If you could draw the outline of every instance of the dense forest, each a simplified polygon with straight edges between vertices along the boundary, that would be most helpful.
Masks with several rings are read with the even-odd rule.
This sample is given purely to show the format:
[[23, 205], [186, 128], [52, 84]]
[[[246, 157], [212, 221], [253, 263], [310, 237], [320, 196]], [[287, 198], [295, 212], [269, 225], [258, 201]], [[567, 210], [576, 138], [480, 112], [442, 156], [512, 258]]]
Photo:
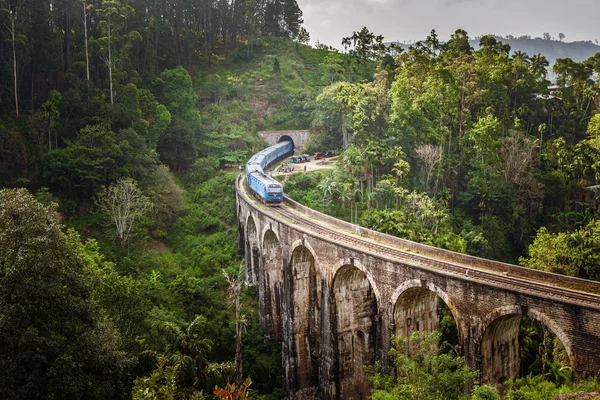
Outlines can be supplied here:
[[[521, 51], [530, 55], [537, 54], [543, 54], [549, 62], [550, 67], [554, 65], [557, 59], [564, 58], [569, 58], [574, 61], [578, 62], [585, 61], [596, 53], [600, 51], [600, 46], [597, 40], [593, 43], [591, 40], [570, 42], [563, 33], [559, 33], [555, 39], [549, 32], [544, 32], [541, 37], [533, 37], [530, 35], [515, 36], [511, 35], [492, 35], [495, 39], [511, 46], [511, 55], [517, 51]], [[480, 42], [480, 38], [476, 37], [470, 39], [469, 43], [475, 50], [479, 49]], [[404, 48], [411, 47], [410, 43], [393, 42]], [[552, 75], [551, 67], [549, 74]]]
[[[597, 113], [600, 86], [594, 79], [600, 68], [600, 54], [580, 63], [560, 58], [552, 68], [558, 80], [553, 88], [546, 78], [548, 63], [544, 56], [517, 52], [510, 56], [510, 47], [490, 36], [482, 36], [479, 51], [470, 46], [466, 32], [458, 30], [446, 44], [440, 44], [435, 33], [393, 59], [388, 55], [381, 57], [373, 81], [354, 84], [342, 82], [329, 86], [316, 98], [314, 128], [332, 133], [318, 136], [312, 146], [345, 148], [341, 158], [341, 171], [329, 175], [318, 184], [323, 200], [313, 202], [315, 207], [329, 206], [329, 212], [346, 217], [378, 230], [440, 247], [512, 263], [527, 255], [527, 245], [531, 255], [550, 257], [543, 260], [522, 258], [526, 265], [590, 279], [600, 278], [594, 256], [598, 239], [583, 243], [572, 240], [579, 244], [565, 254], [546, 252], [569, 235], [597, 238], [598, 203], [593, 200], [600, 175], [599, 152], [600, 117]], [[374, 35], [363, 40], [356, 31], [356, 48], [372, 46]]]
[[[296, 0], [180, 0], [168, 1], [0, 0], [0, 209], [0, 398], [53, 398], [195, 399], [236, 394], [258, 398], [283, 398], [280, 345], [264, 341], [258, 318], [257, 289], [244, 287], [237, 246], [233, 184], [239, 164], [265, 145], [255, 133], [262, 129], [313, 129], [307, 151], [339, 150], [339, 167], [329, 173], [296, 175], [288, 180], [285, 191], [305, 204], [374, 229], [448, 249], [590, 279], [599, 279], [600, 229], [594, 186], [600, 176], [599, 55], [582, 62], [559, 58], [553, 68], [557, 84], [549, 91], [546, 57], [516, 52], [492, 36], [481, 37], [479, 50], [472, 49], [467, 32], [459, 30], [444, 44], [434, 34], [405, 50], [383, 44], [384, 38], [364, 28], [340, 39], [344, 52], [318, 45], [312, 48]], [[509, 384], [515, 399], [534, 393], [549, 395], [571, 381], [558, 346], [541, 325], [526, 324], [528, 371], [540, 377]], [[413, 367], [427, 383], [410, 376], [405, 382], [372, 367], [373, 384], [381, 398], [396, 390], [425, 393], [407, 382], [439, 391], [445, 388], [431, 388], [431, 379], [442, 382], [448, 371], [426, 364]], [[450, 386], [469, 388], [446, 396], [470, 396], [474, 373], [463, 368], [460, 358], [437, 354], [423, 341], [426, 362], [442, 361], [457, 377]], [[472, 398], [494, 398], [494, 388], [476, 388]], [[398, 362], [414, 362], [395, 353]]]

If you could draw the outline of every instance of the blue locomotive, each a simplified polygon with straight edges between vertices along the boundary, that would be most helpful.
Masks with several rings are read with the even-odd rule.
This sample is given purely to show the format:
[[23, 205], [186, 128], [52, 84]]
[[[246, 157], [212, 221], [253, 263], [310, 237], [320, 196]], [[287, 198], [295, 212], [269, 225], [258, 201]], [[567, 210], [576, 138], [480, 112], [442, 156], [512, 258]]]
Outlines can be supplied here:
[[280, 182], [277, 181], [264, 173], [264, 169], [277, 160], [293, 152], [293, 143], [290, 141], [285, 141], [269, 147], [253, 155], [246, 164], [247, 182], [249, 187], [255, 196], [264, 203], [268, 205], [280, 205], [283, 199], [283, 188]]

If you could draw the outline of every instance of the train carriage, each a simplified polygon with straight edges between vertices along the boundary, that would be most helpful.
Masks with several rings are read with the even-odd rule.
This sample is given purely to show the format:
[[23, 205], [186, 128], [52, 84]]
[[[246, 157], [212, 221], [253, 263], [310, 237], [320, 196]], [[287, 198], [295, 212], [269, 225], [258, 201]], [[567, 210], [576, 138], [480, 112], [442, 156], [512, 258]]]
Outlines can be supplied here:
[[283, 199], [283, 187], [278, 181], [265, 174], [264, 169], [279, 159], [288, 155], [294, 150], [292, 141], [285, 141], [269, 147], [259, 152], [252, 156], [246, 165], [247, 181], [248, 186], [255, 196], [264, 203], [268, 205], [280, 205]]

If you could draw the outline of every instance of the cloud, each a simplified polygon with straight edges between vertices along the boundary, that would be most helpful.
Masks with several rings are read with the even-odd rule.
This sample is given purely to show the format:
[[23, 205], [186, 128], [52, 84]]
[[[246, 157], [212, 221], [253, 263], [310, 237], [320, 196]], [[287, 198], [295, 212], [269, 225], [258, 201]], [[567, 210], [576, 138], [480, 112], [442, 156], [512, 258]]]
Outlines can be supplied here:
[[594, 0], [403, 0], [297, 0], [299, 5], [304, 12], [305, 26], [309, 31], [312, 39], [339, 47], [341, 39], [364, 26], [378, 34], [383, 34], [388, 40], [420, 40], [425, 38], [432, 29], [436, 29], [441, 38], [446, 40], [458, 28], [465, 29], [472, 37], [489, 33], [539, 36], [543, 32], [550, 32], [555, 36], [562, 30], [570, 40], [600, 39], [600, 26], [596, 20], [600, 12], [600, 0]]
[[444, 6], [449, 7], [453, 6], [458, 5], [469, 3], [479, 3], [483, 0], [444, 0], [443, 2]]

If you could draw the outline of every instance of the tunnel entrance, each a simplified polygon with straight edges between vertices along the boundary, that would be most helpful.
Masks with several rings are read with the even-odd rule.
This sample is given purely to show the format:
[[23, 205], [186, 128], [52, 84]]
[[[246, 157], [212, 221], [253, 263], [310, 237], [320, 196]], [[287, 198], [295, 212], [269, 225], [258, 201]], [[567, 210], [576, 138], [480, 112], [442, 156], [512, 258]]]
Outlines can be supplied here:
[[291, 137], [287, 135], [284, 135], [279, 138], [278, 143], [280, 143], [286, 141], [291, 141], [293, 145], [293, 149], [296, 149], [296, 145]]
[[276, 235], [272, 230], [268, 230], [264, 236], [263, 245], [263, 249], [264, 253], [263, 257], [263, 274], [260, 289], [263, 293], [262, 310], [264, 332], [266, 337], [271, 339], [282, 340], [282, 327], [281, 303], [282, 289], [282, 271], [283, 267], [282, 260], [282, 249]]
[[362, 367], [374, 363], [377, 346], [377, 300], [370, 282], [364, 273], [356, 267], [349, 265], [345, 265], [336, 273], [333, 289], [334, 293], [337, 336], [338, 377], [340, 398], [366, 398], [370, 389], [370, 385]]

